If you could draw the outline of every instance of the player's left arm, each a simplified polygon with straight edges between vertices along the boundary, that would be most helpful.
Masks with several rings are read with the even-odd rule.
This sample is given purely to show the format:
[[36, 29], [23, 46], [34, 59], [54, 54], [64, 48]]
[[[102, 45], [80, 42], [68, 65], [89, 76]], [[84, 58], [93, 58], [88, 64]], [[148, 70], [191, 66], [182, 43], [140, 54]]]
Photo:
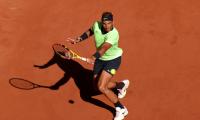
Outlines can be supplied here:
[[117, 36], [112, 34], [108, 34], [105, 41], [101, 46], [95, 53], [95, 55], [94, 53], [92, 57], [88, 59], [88, 63], [94, 63], [95, 60], [100, 58], [100, 57], [104, 55], [107, 50], [113, 46], [111, 45], [117, 44], [115, 43], [119, 41], [117, 40], [118, 34]]
[[107, 42], [103, 43], [102, 45], [96, 52], [93, 56], [98, 59], [99, 58], [104, 55], [104, 54], [108, 49], [112, 47], [112, 44]]
[[106, 42], [104, 43], [103, 43], [101, 47], [94, 53], [96, 54], [94, 54], [89, 58], [87, 58], [87, 62], [91, 64], [94, 64], [95, 60], [100, 58], [100, 57], [104, 55], [107, 50], [112, 47], [112, 44], [107, 42]]

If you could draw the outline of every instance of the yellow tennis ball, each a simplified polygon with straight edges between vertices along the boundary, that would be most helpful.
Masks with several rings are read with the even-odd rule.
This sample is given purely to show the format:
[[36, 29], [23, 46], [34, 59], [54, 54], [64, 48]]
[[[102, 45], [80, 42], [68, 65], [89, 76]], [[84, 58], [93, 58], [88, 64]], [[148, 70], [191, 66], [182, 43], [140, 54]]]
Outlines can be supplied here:
[[111, 71], [111, 74], [114, 74], [112, 75], [116, 74], [116, 70], [115, 69], [111, 69], [110, 73]]

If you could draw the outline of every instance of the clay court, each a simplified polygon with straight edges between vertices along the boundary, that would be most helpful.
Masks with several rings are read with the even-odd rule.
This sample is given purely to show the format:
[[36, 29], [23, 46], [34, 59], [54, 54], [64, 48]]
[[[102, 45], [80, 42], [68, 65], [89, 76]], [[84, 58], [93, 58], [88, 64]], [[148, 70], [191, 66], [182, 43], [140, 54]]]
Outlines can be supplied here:
[[[85, 41], [79, 44], [71, 45], [65, 42], [66, 38], [71, 37], [75, 37], [81, 34], [91, 26], [95, 21], [100, 19], [102, 12], [107, 11], [113, 12], [115, 25], [120, 34], [120, 46], [124, 52], [121, 66], [116, 75], [113, 79], [119, 80], [128, 79], [131, 81], [127, 96], [120, 101], [128, 108], [129, 113], [125, 120], [199, 120], [200, 118], [200, 29], [200, 2], [196, 0], [114, 0], [106, 0], [102, 1], [86, 0], [84, 1], [78, 0], [0, 0], [0, 85], [1, 96], [0, 103], [0, 120], [112, 120], [114, 106], [102, 95], [95, 95], [88, 101], [82, 94], [90, 85], [91, 71], [93, 66], [79, 60], [68, 60], [54, 59], [54, 53], [51, 46], [55, 43], [59, 43], [64, 44], [82, 56], [89, 57], [95, 52], [94, 42], [92, 37]], [[38, 88], [31, 90], [23, 90], [15, 88], [9, 84], [9, 78], [17, 77], [26, 79], [38, 84], [50, 86], [55, 84], [60, 85], [59, 89], [54, 90], [42, 88]], [[36, 65], [43, 65], [46, 64], [45, 69], [39, 69], [32, 66]], [[87, 94], [94, 94], [89, 89]]]

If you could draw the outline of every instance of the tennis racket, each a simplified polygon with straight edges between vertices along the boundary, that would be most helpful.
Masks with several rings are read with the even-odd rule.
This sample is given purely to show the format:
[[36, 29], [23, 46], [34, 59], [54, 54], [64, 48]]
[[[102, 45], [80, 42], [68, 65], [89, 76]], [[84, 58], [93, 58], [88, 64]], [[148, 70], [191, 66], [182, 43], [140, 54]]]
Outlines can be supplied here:
[[9, 82], [13, 87], [26, 90], [30, 90], [36, 88], [49, 88], [49, 86], [45, 86], [33, 83], [33, 82], [20, 78], [12, 78], [8, 80], [10, 81]]
[[54, 52], [55, 50], [55, 53], [59, 55], [61, 58], [66, 59], [79, 59], [86, 62], [88, 60], [84, 57], [82, 57], [77, 54], [65, 46], [66, 45], [59, 44], [55, 43], [57, 44], [53, 44], [53, 47], [52, 45]]

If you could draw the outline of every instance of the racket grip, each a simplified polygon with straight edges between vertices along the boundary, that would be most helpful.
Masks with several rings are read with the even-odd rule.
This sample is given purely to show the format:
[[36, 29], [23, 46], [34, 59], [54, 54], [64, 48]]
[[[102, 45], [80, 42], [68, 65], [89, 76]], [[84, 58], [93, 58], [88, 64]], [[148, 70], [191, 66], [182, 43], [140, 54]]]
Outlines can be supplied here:
[[87, 61], [87, 58], [83, 57], [79, 58], [84, 61]]

